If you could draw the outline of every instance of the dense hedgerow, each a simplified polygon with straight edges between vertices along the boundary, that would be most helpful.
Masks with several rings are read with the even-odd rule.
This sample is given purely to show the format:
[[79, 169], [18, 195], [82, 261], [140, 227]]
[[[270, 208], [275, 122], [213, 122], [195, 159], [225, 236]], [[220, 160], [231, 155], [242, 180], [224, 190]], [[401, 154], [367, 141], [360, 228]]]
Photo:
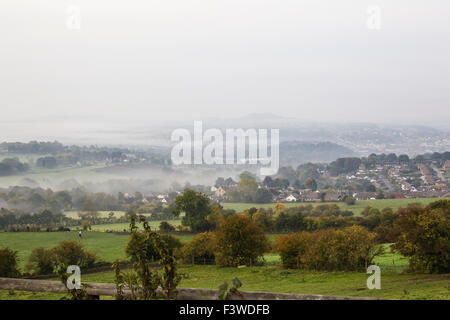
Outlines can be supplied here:
[[276, 249], [280, 254], [284, 268], [292, 268], [333, 271], [335, 270], [358, 271], [363, 271], [368, 265], [373, 264], [374, 257], [382, 253], [382, 248], [378, 246], [375, 240], [376, 235], [371, 233], [361, 226], [352, 226], [339, 230], [331, 229], [315, 231], [311, 233], [303, 232], [299, 234], [293, 234], [286, 236], [279, 236], [276, 240]]

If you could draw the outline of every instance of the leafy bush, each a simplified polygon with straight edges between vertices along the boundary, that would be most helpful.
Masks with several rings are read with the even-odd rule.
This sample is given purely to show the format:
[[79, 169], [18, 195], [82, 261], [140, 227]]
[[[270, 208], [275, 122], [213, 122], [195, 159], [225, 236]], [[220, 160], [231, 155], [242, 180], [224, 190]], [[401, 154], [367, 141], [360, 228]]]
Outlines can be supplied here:
[[356, 201], [356, 199], [354, 197], [350, 196], [345, 196], [343, 200], [347, 205], [355, 205]]
[[0, 277], [15, 277], [20, 275], [20, 273], [17, 267], [17, 251], [14, 251], [8, 248], [0, 248]]
[[95, 254], [84, 250], [83, 245], [76, 241], [62, 241], [57, 246], [52, 249], [55, 261], [55, 265], [77, 265], [81, 268], [88, 268], [93, 266], [97, 258]]
[[416, 271], [434, 273], [445, 273], [450, 272], [450, 200], [440, 200], [429, 204], [426, 208], [415, 206], [411, 206], [405, 209], [398, 209], [399, 218], [394, 223], [394, 231], [397, 237], [397, 240], [392, 247], [394, 251], [396, 251], [409, 258], [410, 263], [409, 267], [411, 271]]
[[364, 228], [360, 226], [353, 226], [340, 230], [329, 229], [316, 231], [312, 233], [293, 234], [288, 236], [277, 238], [276, 249], [280, 254], [284, 268], [294, 268], [332, 271], [336, 270], [357, 271], [362, 271], [369, 265], [373, 263], [373, 258], [383, 252], [381, 247], [376, 245], [375, 234], [369, 232]]
[[184, 263], [191, 264], [214, 264], [215, 262], [216, 239], [214, 233], [208, 232], [210, 233], [202, 233], [198, 234], [183, 246], [182, 251], [182, 259]]
[[227, 218], [220, 224], [218, 229], [216, 232], [217, 245], [216, 252], [216, 261], [219, 265], [224, 266], [253, 265], [257, 264], [264, 254], [269, 248], [269, 243], [263, 230], [253, 223], [249, 217], [241, 215], [232, 215]]
[[277, 236], [275, 244], [275, 251], [279, 252], [284, 268], [300, 268], [302, 264], [300, 260], [302, 259], [306, 251], [307, 247], [310, 242], [310, 233], [303, 232], [301, 233], [294, 233], [287, 236]]
[[31, 272], [38, 275], [45, 275], [53, 273], [55, 265], [55, 257], [54, 253], [52, 249], [38, 248], [34, 248], [30, 256], [29, 260], [25, 268], [26, 272]]
[[160, 233], [161, 232], [170, 232], [175, 231], [175, 227], [170, 224], [167, 222], [166, 221], [162, 221], [159, 226]]
[[[146, 236], [144, 233], [136, 233], [130, 239], [127, 245], [126, 249], [126, 253], [133, 263], [137, 261], [138, 253], [144, 250], [147, 256], [147, 261], [157, 261], [161, 259], [158, 248], [155, 246], [155, 242], [148, 238]], [[180, 241], [176, 238], [172, 236], [168, 235], [160, 235], [160, 240], [166, 244], [168, 250], [170, 255], [174, 255], [177, 253], [177, 249], [180, 249], [182, 245]]]

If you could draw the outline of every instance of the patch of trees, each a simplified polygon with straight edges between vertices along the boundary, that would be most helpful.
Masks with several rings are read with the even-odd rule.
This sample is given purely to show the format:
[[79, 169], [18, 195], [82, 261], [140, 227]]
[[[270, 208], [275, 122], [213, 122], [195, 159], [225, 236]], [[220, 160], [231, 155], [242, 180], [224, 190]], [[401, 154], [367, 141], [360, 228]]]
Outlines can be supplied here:
[[358, 169], [361, 163], [361, 159], [359, 158], [354, 157], [350, 157], [348, 158], [340, 158], [330, 163], [328, 170], [332, 176], [336, 176], [340, 174], [345, 174], [349, 173], [354, 172]]
[[36, 166], [39, 167], [49, 169], [55, 168], [57, 165], [57, 161], [55, 157], [51, 156], [45, 156], [47, 157], [42, 157], [37, 159], [36, 162]]
[[231, 202], [259, 203], [268, 203], [272, 202], [273, 198], [273, 194], [269, 190], [265, 188], [259, 188], [257, 182], [253, 179], [243, 177], [239, 182], [237, 189], [229, 190], [228, 189], [227, 194]]
[[0, 229], [6, 230], [12, 232], [24, 231], [33, 232], [39, 231], [43, 228], [48, 231], [57, 230], [58, 226], [62, 226], [73, 225], [73, 220], [60, 213], [54, 213], [49, 210], [45, 210], [32, 214], [18, 210], [10, 210], [2, 208], [0, 211]]
[[31, 141], [27, 143], [16, 142], [12, 143], [5, 142], [0, 144], [1, 147], [11, 153], [32, 153], [43, 154], [48, 153], [52, 154], [59, 153], [63, 152], [65, 149], [63, 145], [57, 141], [53, 142], [43, 142]]
[[20, 162], [18, 158], [4, 158], [0, 163], [0, 176], [3, 176], [14, 175], [22, 173], [28, 170], [29, 168], [28, 164]]
[[102, 192], [92, 193], [87, 191], [83, 188], [78, 187], [68, 191], [59, 191], [55, 192], [50, 189], [34, 188], [19, 186], [4, 189], [0, 189], [0, 206], [11, 210], [16, 209], [27, 212], [39, 212], [45, 209], [55, 212], [66, 210], [76, 210], [91, 213], [92, 218], [96, 218], [96, 212], [101, 211], [127, 211], [131, 206], [139, 213], [152, 213], [152, 220], [174, 219], [169, 206], [162, 205], [159, 201], [145, 202], [142, 195], [138, 192], [133, 196], [125, 197], [123, 193], [119, 193], [117, 196]]

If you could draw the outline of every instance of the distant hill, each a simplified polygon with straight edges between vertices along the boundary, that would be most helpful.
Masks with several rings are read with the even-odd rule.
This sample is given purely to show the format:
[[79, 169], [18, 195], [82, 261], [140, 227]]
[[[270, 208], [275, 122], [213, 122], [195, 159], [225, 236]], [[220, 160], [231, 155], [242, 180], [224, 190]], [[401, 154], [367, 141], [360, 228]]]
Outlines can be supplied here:
[[308, 162], [331, 162], [339, 158], [356, 156], [355, 152], [348, 148], [331, 142], [308, 143], [296, 141], [285, 141], [280, 143], [280, 163], [283, 165], [296, 165]]

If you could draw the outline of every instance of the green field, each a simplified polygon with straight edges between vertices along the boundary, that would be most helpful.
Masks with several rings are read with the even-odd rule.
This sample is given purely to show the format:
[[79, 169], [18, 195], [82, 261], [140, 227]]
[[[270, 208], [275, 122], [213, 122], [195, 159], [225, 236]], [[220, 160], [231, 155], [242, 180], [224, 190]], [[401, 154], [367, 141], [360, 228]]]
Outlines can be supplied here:
[[[71, 240], [80, 241], [76, 230], [69, 232], [19, 232], [15, 233], [5, 232], [0, 232], [0, 247], [8, 247], [14, 250], [18, 251], [19, 266], [23, 269], [28, 260], [29, 256], [34, 248], [42, 247], [49, 248], [56, 246], [60, 241]], [[87, 250], [91, 251], [97, 254], [100, 259], [104, 261], [111, 262], [118, 258], [125, 258], [125, 254], [124, 250], [128, 241], [128, 236], [116, 235], [111, 233], [99, 232], [83, 232], [83, 236], [81, 240]]]
[[[434, 275], [412, 274], [402, 272], [408, 265], [408, 260], [399, 255], [388, 252], [376, 259], [376, 263], [380, 266], [382, 271], [381, 290], [370, 290], [366, 289], [367, 274], [355, 272], [319, 272], [283, 269], [280, 264], [280, 257], [276, 254], [265, 254], [266, 265], [262, 266], [242, 268], [223, 268], [215, 266], [203, 266], [179, 265], [179, 271], [187, 276], [181, 282], [180, 287], [206, 288], [216, 288], [226, 280], [230, 280], [237, 276], [243, 283], [242, 290], [313, 294], [377, 297], [401, 299], [450, 299], [450, 275]], [[22, 270], [33, 248], [40, 247], [50, 248], [63, 240], [79, 240], [76, 232], [4, 233], [0, 233], [0, 247], [9, 247], [19, 252], [20, 266]], [[128, 241], [128, 236], [102, 232], [84, 232], [82, 242], [88, 250], [96, 253], [102, 261], [111, 262], [118, 258], [125, 258], [124, 250]], [[12, 293], [4, 290], [0, 290], [0, 299], [58, 299], [63, 295], [43, 293], [17, 292]], [[100, 272], [82, 276], [82, 281], [97, 282], [113, 282], [113, 272]], [[178, 237], [184, 241], [190, 239], [194, 235], [187, 235]], [[268, 235], [272, 241], [276, 235]]]
[[[56, 246], [60, 241], [71, 240], [80, 241], [77, 231], [69, 232], [0, 232], [0, 247], [8, 247], [14, 250], [18, 251], [19, 266], [23, 269], [33, 249], [40, 247], [49, 248]], [[119, 258], [125, 258], [125, 254], [124, 250], [128, 241], [128, 235], [119, 235], [112, 233], [93, 231], [82, 232], [82, 237], [81, 241], [87, 250], [96, 253], [101, 261], [112, 262]], [[103, 228], [111, 230], [117, 225], [118, 232], [128, 228], [128, 224], [114, 224], [110, 225], [98, 225], [93, 227], [101, 229]], [[174, 234], [174, 236], [183, 242], [189, 241], [195, 235], [191, 234], [186, 234], [178, 235]], [[155, 227], [155, 231], [159, 225], [160, 221], [153, 221], [149, 224]], [[268, 236], [269, 240], [273, 241], [276, 235], [270, 233]], [[175, 225], [175, 223], [181, 224], [179, 220], [174, 220], [168, 222]]]
[[[284, 203], [287, 207], [295, 207], [303, 205], [308, 205], [310, 204], [315, 207], [315, 206], [323, 204], [337, 204], [341, 210], [347, 210], [352, 211], [355, 215], [359, 215], [363, 211], [365, 207], [369, 206], [374, 207], [379, 209], [388, 208], [397, 209], [401, 207], [405, 207], [409, 204], [414, 203], [420, 203], [426, 205], [434, 201], [439, 200], [439, 198], [418, 198], [414, 199], [391, 199], [369, 200], [362, 200], [356, 201], [356, 205], [348, 205], [343, 202], [316, 202], [312, 203], [308, 202]], [[233, 209], [237, 212], [242, 212], [252, 207], [259, 208], [273, 208], [275, 204], [273, 203], [260, 204], [256, 203], [221, 203], [224, 209]]]

